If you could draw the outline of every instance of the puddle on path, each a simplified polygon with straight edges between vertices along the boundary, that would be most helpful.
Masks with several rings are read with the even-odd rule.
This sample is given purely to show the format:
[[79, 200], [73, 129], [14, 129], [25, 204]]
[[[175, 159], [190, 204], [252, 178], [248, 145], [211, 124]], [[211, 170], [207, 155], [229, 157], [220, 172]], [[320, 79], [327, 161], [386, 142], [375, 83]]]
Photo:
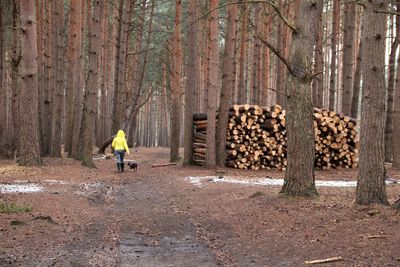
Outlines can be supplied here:
[[0, 193], [31, 193], [40, 192], [44, 190], [44, 187], [40, 186], [36, 184], [30, 183], [26, 183], [28, 184], [0, 184]]
[[[227, 183], [247, 185], [275, 186], [282, 186], [284, 181], [283, 179], [263, 178], [241, 180], [234, 177], [225, 176], [227, 177], [211, 176], [205, 176], [201, 177], [187, 177], [186, 180], [195, 185], [202, 188], [204, 182], [221, 183]], [[355, 181], [316, 181], [316, 187], [357, 187], [357, 182]], [[396, 182], [392, 181], [386, 181], [387, 184], [396, 184]]]
[[119, 266], [125, 267], [142, 266], [165, 266], [184, 267], [189, 266], [208, 267], [217, 266], [214, 259], [208, 250], [203, 246], [195, 241], [189, 236], [182, 239], [179, 239], [175, 237], [163, 237], [158, 241], [148, 242], [145, 236], [138, 234], [130, 234], [121, 239], [119, 246], [119, 256], [120, 262]]

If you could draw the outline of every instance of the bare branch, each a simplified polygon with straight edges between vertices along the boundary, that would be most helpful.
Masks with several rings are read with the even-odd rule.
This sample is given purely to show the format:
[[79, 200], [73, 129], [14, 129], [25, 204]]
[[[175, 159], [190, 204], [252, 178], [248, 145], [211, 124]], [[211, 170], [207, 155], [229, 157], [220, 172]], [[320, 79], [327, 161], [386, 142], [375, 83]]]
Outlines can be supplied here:
[[243, 1], [226, 3], [226, 4], [221, 5], [214, 9], [208, 11], [192, 22], [189, 26], [208, 16], [209, 14], [218, 9], [231, 5], [238, 5], [250, 3], [262, 3], [270, 5], [276, 12], [278, 15], [283, 21], [294, 33], [298, 33], [298, 31], [293, 25], [289, 23], [288, 19], [282, 14], [276, 1], [277, 0], [245, 0]]
[[290, 65], [288, 61], [281, 53], [282, 52], [277, 49], [270, 43], [266, 40], [262, 38], [259, 34], [256, 34], [256, 37], [273, 52], [284, 64], [287, 68], [290, 74], [294, 76], [295, 77], [297, 77], [297, 75], [294, 71]]

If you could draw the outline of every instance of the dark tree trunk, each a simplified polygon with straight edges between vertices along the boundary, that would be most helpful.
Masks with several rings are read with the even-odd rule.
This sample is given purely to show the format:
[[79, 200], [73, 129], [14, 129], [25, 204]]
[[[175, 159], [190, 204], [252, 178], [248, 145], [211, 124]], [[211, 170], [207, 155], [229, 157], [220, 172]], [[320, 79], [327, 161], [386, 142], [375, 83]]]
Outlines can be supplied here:
[[342, 74], [343, 80], [342, 88], [343, 96], [343, 113], [348, 116], [351, 116], [351, 106], [352, 98], [353, 80], [354, 58], [355, 31], [356, 15], [356, 3], [349, 3], [345, 5], [344, 27], [343, 62]]
[[20, 67], [21, 83], [20, 92], [21, 104], [24, 108], [24, 112], [21, 112], [20, 121], [21, 124], [19, 136], [19, 154], [18, 163], [25, 166], [41, 164], [39, 140], [38, 113], [37, 67], [37, 37], [36, 18], [35, 1], [21, 1], [20, 6], [20, 16], [21, 26], [24, 30], [21, 35], [21, 58]]
[[[387, 85], [387, 109], [386, 114], [385, 137], [385, 162], [392, 162], [393, 158], [393, 150], [392, 152], [393, 144], [393, 123], [394, 101], [395, 75], [395, 64], [396, 54], [398, 50], [400, 34], [400, 16], [396, 16], [396, 35], [394, 40], [391, 46], [391, 49], [389, 57], [389, 71], [388, 69], [389, 75]], [[397, 11], [399, 11], [400, 4], [398, 4]]]
[[216, 119], [217, 97], [219, 90], [219, 59], [218, 36], [218, 12], [217, 8], [218, 6], [219, 0], [210, 0], [210, 10], [213, 10], [210, 15], [210, 33], [209, 46], [210, 56], [209, 79], [209, 84], [210, 82], [207, 100], [208, 98], [207, 114], [208, 118], [207, 123], [206, 151], [205, 164], [208, 166], [216, 166], [216, 142], [215, 138], [216, 134]]
[[353, 91], [351, 109], [351, 117], [357, 119], [358, 117], [359, 102], [360, 94], [361, 79], [362, 71], [362, 64], [361, 66], [362, 60], [362, 40], [360, 40], [356, 62], [354, 77]]
[[175, 29], [173, 43], [174, 43], [172, 63], [172, 75], [171, 79], [172, 93], [172, 103], [171, 126], [171, 140], [170, 161], [175, 162], [179, 160], [180, 137], [181, 125], [181, 120], [182, 102], [181, 98], [182, 90], [182, 72], [181, 68], [182, 60], [181, 33], [181, 17], [182, 5], [181, 0], [176, 0], [175, 9]]
[[313, 49], [318, 29], [317, 25], [308, 21], [318, 21], [322, 13], [323, 3], [320, 1], [300, 1], [299, 12], [295, 19], [295, 26], [298, 31], [293, 37], [289, 58], [289, 62], [292, 69], [288, 81], [287, 111], [286, 116], [287, 138], [287, 169], [281, 194], [290, 195], [313, 196], [317, 195], [317, 191], [315, 187], [314, 166], [314, 137], [312, 97], [310, 88], [313, 74], [313, 68], [307, 63], [313, 61]]
[[193, 96], [197, 90], [197, 84], [198, 76], [196, 72], [196, 59], [198, 53], [197, 48], [196, 31], [197, 33], [197, 23], [194, 23], [198, 16], [196, 0], [189, 0], [189, 25], [190, 23], [188, 34], [188, 48], [189, 48], [187, 60], [187, 79], [185, 91], [185, 97], [184, 120], [184, 159], [183, 164], [188, 165], [192, 164], [193, 155], [192, 150], [193, 142], [192, 135], [193, 137], [192, 115], [194, 112], [194, 100]]
[[314, 71], [316, 74], [316, 79], [314, 79], [312, 83], [313, 101], [313, 105], [316, 107], [322, 108], [323, 104], [324, 75], [323, 74], [324, 59], [323, 50], [323, 31], [324, 33], [322, 15], [318, 21], [318, 29], [315, 44], [315, 54]]
[[54, 25], [56, 29], [55, 32], [55, 48], [56, 52], [55, 63], [56, 69], [55, 67], [56, 75], [54, 96], [53, 117], [53, 133], [51, 149], [51, 157], [61, 157], [61, 151], [62, 121], [63, 105], [64, 83], [64, 42], [63, 38], [64, 32], [64, 3], [60, 1], [54, 1], [54, 9], [53, 11], [55, 23]]
[[384, 155], [384, 137], [385, 121], [386, 99], [385, 89], [382, 80], [384, 76], [384, 54], [385, 44], [386, 18], [385, 14], [375, 12], [374, 10], [386, 8], [385, 0], [366, 2], [364, 12], [364, 24], [362, 36], [362, 41], [365, 48], [362, 55], [363, 61], [363, 83], [362, 108], [360, 132], [360, 143], [359, 166], [357, 180], [357, 189], [356, 200], [357, 204], [364, 205], [375, 203], [384, 204], [388, 204], [385, 181], [386, 173]]
[[331, 48], [331, 53], [332, 51], [331, 57], [330, 74], [329, 97], [329, 110], [335, 110], [335, 98], [337, 86], [336, 82], [337, 76], [336, 77], [337, 69], [337, 56], [338, 52], [337, 49], [337, 45], [339, 37], [340, 14], [340, 0], [333, 0], [333, 8], [332, 25]]
[[228, 112], [229, 108], [231, 91], [234, 87], [234, 80], [235, 78], [233, 74], [235, 55], [234, 53], [236, 41], [236, 24], [238, 12], [238, 5], [230, 5], [227, 12], [228, 14], [227, 30], [225, 42], [225, 48], [223, 60], [223, 67], [221, 91], [220, 96], [219, 117], [216, 130], [216, 157], [217, 165], [221, 166], [225, 166], [226, 152], [226, 136], [228, 124]]
[[84, 104], [82, 122], [82, 128], [80, 134], [80, 140], [82, 140], [81, 154], [79, 159], [81, 160], [83, 165], [90, 167], [95, 167], [92, 158], [93, 145], [94, 141], [96, 105], [96, 98], [98, 79], [98, 64], [100, 48], [100, 41], [101, 27], [100, 20], [103, 1], [95, 0], [93, 3], [93, 15], [90, 11], [87, 15], [91, 17], [91, 21], [88, 32], [89, 36], [89, 69], [84, 98]]

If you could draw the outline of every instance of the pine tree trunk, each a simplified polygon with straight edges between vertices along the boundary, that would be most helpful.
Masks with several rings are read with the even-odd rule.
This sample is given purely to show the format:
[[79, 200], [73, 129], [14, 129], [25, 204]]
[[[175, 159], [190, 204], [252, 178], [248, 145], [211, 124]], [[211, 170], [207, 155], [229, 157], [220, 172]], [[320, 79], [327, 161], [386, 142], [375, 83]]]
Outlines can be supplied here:
[[[400, 73], [399, 69], [396, 73], [395, 93], [394, 102], [393, 123], [393, 136], [400, 136]], [[393, 149], [393, 167], [397, 169], [400, 169], [400, 138], [393, 138], [393, 145], [392, 143]], [[400, 66], [400, 56], [397, 60], [397, 66]], [[400, 206], [400, 201], [399, 204]]]
[[350, 116], [351, 112], [353, 81], [354, 59], [354, 49], [355, 39], [356, 7], [354, 3], [349, 3], [345, 5], [344, 20], [344, 25], [343, 62], [342, 74], [343, 80], [342, 90], [343, 92], [343, 112], [346, 116]]
[[80, 79], [76, 75], [76, 69], [80, 63], [80, 48], [82, 43], [81, 32], [81, 18], [82, 0], [71, 0], [70, 5], [71, 6], [70, 13], [70, 23], [68, 41], [67, 62], [68, 62], [66, 86], [67, 97], [66, 102], [67, 100], [67, 114], [65, 140], [65, 149], [71, 157], [72, 147], [73, 132], [74, 112], [74, 101], [76, 100], [75, 95], [79, 89], [77, 81]]
[[41, 122], [42, 123], [41, 127], [42, 129], [40, 139], [41, 137], [41, 155], [46, 156], [50, 155], [51, 137], [51, 130], [52, 122], [51, 124], [52, 90], [52, 74], [53, 70], [52, 51], [52, 47], [53, 37], [51, 33], [52, 23], [52, 17], [51, 13], [52, 7], [49, 2], [45, 2], [45, 19], [43, 32], [44, 54], [44, 70], [43, 93], [43, 110]]
[[188, 50], [187, 65], [187, 78], [185, 90], [185, 96], [184, 119], [184, 157], [183, 164], [188, 165], [192, 164], [193, 155], [192, 151], [193, 143], [193, 135], [192, 116], [194, 112], [195, 103], [194, 101], [196, 100], [193, 96], [197, 90], [197, 84], [198, 78], [196, 70], [196, 58], [198, 53], [197, 48], [197, 40], [196, 36], [197, 28], [197, 23], [194, 22], [198, 16], [196, 0], [189, 0], [189, 28], [187, 36], [188, 40]]
[[240, 104], [245, 104], [246, 100], [246, 84], [245, 80], [246, 64], [247, 58], [246, 60], [247, 40], [247, 29], [248, 13], [248, 9], [246, 4], [242, 4], [241, 7], [241, 13], [242, 19], [241, 17], [240, 34], [240, 48], [239, 61], [238, 59], [239, 64], [239, 68], [238, 89], [238, 94], [237, 92], [238, 98], [237, 103]]
[[[395, 69], [396, 55], [398, 48], [399, 44], [400, 32], [400, 21], [399, 23], [400, 16], [396, 16], [396, 35], [392, 44], [390, 53], [389, 58], [389, 64], [387, 88], [387, 109], [386, 113], [385, 136], [385, 162], [392, 162], [393, 158], [393, 150], [392, 152], [393, 144], [393, 123], [394, 101], [395, 75]], [[397, 5], [400, 7], [400, 4]]]
[[[3, 82], [4, 78], [3, 73], [4, 51], [3, 34], [4, 36], [3, 18], [3, 14], [4, 10], [2, 1], [1, 3], [0, 1], [0, 144], [2, 144], [4, 140], [5, 132], [6, 124], [5, 126], [6, 118], [6, 104], [5, 97], [6, 93], [5, 86], [3, 86]], [[0, 153], [0, 157], [2, 156]]]
[[365, 48], [362, 55], [363, 61], [363, 83], [362, 108], [360, 132], [360, 143], [359, 166], [357, 180], [357, 187], [356, 200], [357, 204], [364, 205], [375, 203], [384, 204], [388, 204], [385, 181], [386, 175], [384, 156], [384, 138], [386, 102], [384, 85], [381, 80], [384, 75], [384, 56], [385, 42], [386, 22], [386, 15], [381, 13], [376, 13], [374, 9], [381, 9], [386, 7], [385, 0], [366, 2], [364, 12], [364, 24], [362, 36], [362, 41]]
[[210, 0], [210, 10], [213, 10], [210, 15], [210, 39], [209, 43], [210, 59], [209, 78], [210, 84], [208, 92], [208, 97], [207, 116], [208, 118], [207, 123], [206, 154], [205, 164], [208, 166], [216, 166], [216, 142], [215, 138], [216, 134], [216, 117], [217, 99], [217, 95], [219, 91], [219, 59], [218, 36], [218, 13], [217, 9], [219, 1], [217, 0]]
[[363, 50], [362, 45], [362, 40], [360, 40], [359, 45], [356, 61], [355, 71], [354, 75], [353, 94], [352, 98], [351, 111], [351, 117], [357, 119], [358, 117], [359, 102], [360, 94], [361, 80], [362, 72], [361, 67], [362, 69], [362, 54]]
[[[124, 4], [125, 0], [119, 0], [119, 4], [118, 9], [119, 12], [118, 17], [118, 30], [116, 60], [115, 64], [114, 91], [113, 116], [113, 123], [112, 132], [115, 133], [121, 127], [123, 119], [123, 111], [124, 109], [123, 104], [125, 88], [125, 76], [126, 44], [127, 24], [126, 24], [128, 9], [124, 8]], [[130, 5], [128, 4], [125, 6], [130, 7]]]
[[[267, 106], [268, 104], [268, 94], [270, 86], [269, 84], [270, 82], [270, 51], [268, 47], [264, 46], [262, 46], [262, 74], [260, 78], [262, 78], [261, 95], [261, 105], [263, 106]], [[264, 28], [263, 38], [267, 38], [270, 34], [271, 28], [271, 19], [263, 18], [264, 24], [263, 30]]]
[[182, 5], [181, 0], [176, 0], [175, 9], [175, 27], [173, 43], [174, 43], [172, 63], [172, 75], [171, 79], [172, 101], [171, 126], [171, 140], [170, 161], [175, 162], [179, 160], [180, 137], [181, 125], [181, 118], [182, 102], [181, 98], [182, 90], [182, 72], [181, 68], [182, 64], [181, 34], [181, 21]]
[[[393, 102], [394, 109], [393, 112], [393, 136], [400, 136], [400, 72], [398, 68], [400, 65], [400, 56], [397, 59], [397, 70], [395, 80], [395, 90]], [[393, 162], [392, 166], [397, 169], [400, 169], [400, 138], [393, 138], [392, 148], [393, 158]], [[397, 15], [396, 20], [396, 29], [400, 31], [400, 28], [397, 22], [399, 18]], [[400, 38], [399, 32], [396, 30], [396, 38]], [[397, 208], [400, 209], [400, 202], [398, 199], [397, 204]], [[400, 4], [397, 4], [397, 10], [399, 12]]]
[[98, 63], [100, 48], [100, 43], [101, 25], [100, 23], [101, 11], [103, 7], [103, 1], [95, 0], [93, 3], [93, 15], [88, 8], [88, 16], [91, 16], [91, 22], [88, 27], [89, 41], [89, 69], [88, 76], [85, 87], [86, 87], [84, 98], [84, 102], [82, 122], [82, 126], [80, 134], [80, 140], [82, 140], [82, 153], [80, 159], [84, 166], [95, 167], [92, 160], [92, 156], [95, 127], [96, 101], [96, 96], [98, 81]]
[[313, 101], [313, 106], [321, 108], [323, 107], [323, 99], [324, 81], [323, 68], [324, 64], [323, 47], [323, 31], [324, 33], [322, 15], [318, 22], [318, 28], [315, 45], [315, 54], [314, 71], [316, 74], [316, 76], [312, 83]]
[[329, 95], [329, 109], [331, 110], [335, 110], [335, 102], [336, 86], [336, 82], [337, 76], [336, 78], [337, 64], [337, 53], [338, 55], [337, 46], [339, 36], [340, 16], [340, 0], [333, 0], [333, 6], [332, 25], [331, 48], [331, 59], [330, 72]]
[[288, 90], [286, 119], [287, 139], [287, 169], [281, 193], [292, 196], [292, 195], [313, 196], [318, 195], [315, 187], [314, 166], [314, 159], [315, 155], [314, 148], [313, 106], [312, 104], [311, 85], [313, 69], [307, 62], [312, 62], [313, 54], [313, 49], [318, 29], [317, 25], [308, 21], [318, 21], [322, 13], [323, 5], [322, 1], [304, 1], [300, 3], [299, 10], [294, 23], [298, 33], [293, 35], [293, 39], [289, 56], [289, 62], [293, 70], [288, 78]]
[[219, 117], [216, 130], [216, 163], [220, 166], [224, 167], [226, 158], [226, 136], [228, 125], [228, 121], [231, 90], [233, 90], [235, 77], [233, 74], [235, 57], [236, 33], [235, 35], [238, 12], [238, 6], [233, 4], [228, 6], [227, 14], [228, 18], [227, 25], [227, 30], [225, 42], [225, 48], [223, 60], [222, 75], [222, 80], [220, 96], [220, 103], [218, 115]]
[[[276, 103], [280, 105], [284, 108], [286, 108], [286, 79], [287, 77], [286, 72], [286, 68], [278, 58], [276, 65]], [[288, 42], [287, 37], [287, 27], [283, 21], [279, 17], [278, 26], [277, 45], [279, 48], [279, 50], [286, 59], [287, 52], [286, 54]], [[281, 10], [284, 10], [286, 4], [286, 0], [280, 0], [281, 6]]]
[[[12, 101], [11, 105], [13, 126], [13, 135], [12, 139], [7, 140], [11, 143], [15, 145], [18, 141], [14, 137], [18, 137], [21, 125], [20, 116], [22, 112], [21, 107], [21, 94], [20, 96], [21, 78], [20, 80], [21, 75], [18, 70], [21, 59], [21, 39], [20, 32], [19, 28], [21, 27], [20, 16], [20, 1], [13, 1], [13, 21], [12, 40], [11, 63], [11, 78], [12, 82], [11, 86], [12, 94]], [[18, 154], [18, 147], [17, 149], [17, 156]]]
[[54, 1], [55, 6], [53, 11], [56, 29], [55, 36], [56, 44], [55, 48], [56, 52], [55, 62], [56, 70], [55, 93], [54, 95], [53, 118], [53, 133], [51, 149], [51, 157], [61, 157], [61, 138], [63, 105], [64, 83], [64, 42], [63, 38], [64, 32], [64, 3], [60, 1]]
[[36, 165], [41, 164], [39, 140], [38, 113], [37, 67], [37, 37], [36, 18], [35, 1], [21, 1], [20, 6], [20, 16], [21, 26], [24, 30], [21, 35], [21, 58], [20, 67], [21, 83], [20, 92], [21, 104], [24, 108], [24, 112], [21, 112], [20, 121], [19, 146], [19, 154], [18, 163], [23, 166]]

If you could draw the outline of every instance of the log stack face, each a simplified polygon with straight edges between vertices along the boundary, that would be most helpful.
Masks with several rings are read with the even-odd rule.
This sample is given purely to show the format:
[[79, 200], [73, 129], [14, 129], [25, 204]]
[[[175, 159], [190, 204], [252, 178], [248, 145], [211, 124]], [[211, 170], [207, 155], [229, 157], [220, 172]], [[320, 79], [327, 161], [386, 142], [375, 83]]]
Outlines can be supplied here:
[[[250, 169], [257, 170], [262, 169], [277, 168], [281, 170], [286, 170], [286, 128], [285, 111], [278, 104], [271, 107], [260, 107], [256, 105], [234, 105], [230, 109], [227, 133], [227, 157], [226, 166], [241, 169]], [[354, 168], [358, 166], [358, 160], [357, 155], [359, 146], [355, 120], [332, 111], [318, 109], [314, 109], [315, 149], [315, 167], [321, 169], [326, 169], [339, 167]], [[204, 164], [205, 158], [206, 144], [207, 118], [206, 114], [194, 114], [193, 119], [194, 129], [193, 158], [194, 162], [200, 165]]]

